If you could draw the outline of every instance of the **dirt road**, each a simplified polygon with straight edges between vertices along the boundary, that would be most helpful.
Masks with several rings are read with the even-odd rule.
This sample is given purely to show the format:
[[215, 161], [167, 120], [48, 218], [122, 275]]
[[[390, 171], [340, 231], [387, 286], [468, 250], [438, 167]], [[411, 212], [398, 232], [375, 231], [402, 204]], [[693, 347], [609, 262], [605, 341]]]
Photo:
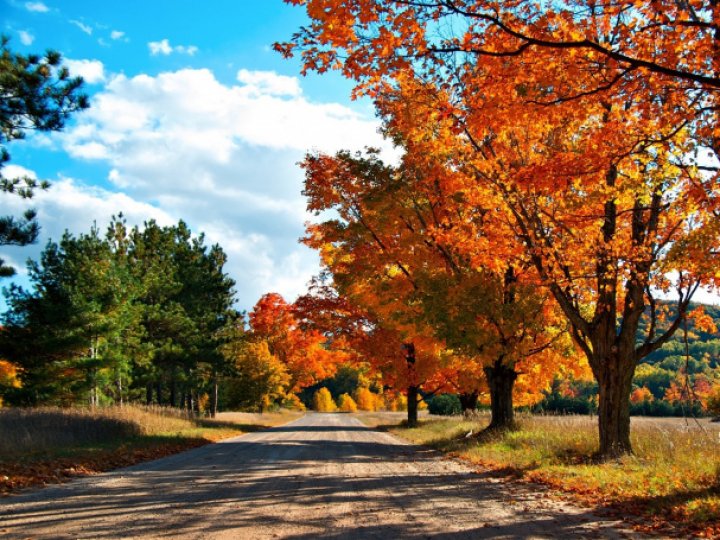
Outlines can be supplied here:
[[607, 522], [590, 513], [554, 502], [528, 487], [512, 485], [424, 449], [411, 446], [387, 434], [367, 429], [357, 419], [341, 414], [309, 414], [295, 422], [126, 469], [0, 500], [0, 538], [275, 538], [310, 539], [319, 537], [337, 539], [374, 538], [619, 538], [624, 537]]

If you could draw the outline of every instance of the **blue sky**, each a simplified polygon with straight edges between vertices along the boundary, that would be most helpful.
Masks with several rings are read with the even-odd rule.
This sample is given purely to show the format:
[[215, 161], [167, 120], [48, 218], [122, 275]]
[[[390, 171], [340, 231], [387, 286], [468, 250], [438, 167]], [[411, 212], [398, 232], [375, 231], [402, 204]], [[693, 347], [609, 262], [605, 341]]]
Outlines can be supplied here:
[[[0, 253], [20, 270], [16, 282], [28, 283], [22, 273], [27, 257], [36, 258], [48, 238], [57, 239], [66, 228], [75, 233], [86, 232], [95, 221], [102, 229], [112, 216], [122, 211], [132, 225], [152, 218], [169, 225], [183, 218], [195, 232], [205, 232], [210, 242], [218, 242], [229, 255], [227, 270], [237, 282], [239, 308], [249, 309], [264, 292], [278, 291], [292, 301], [318, 269], [317, 255], [297, 243], [308, 215], [301, 194], [303, 174], [296, 164], [307, 150], [360, 149], [365, 146], [382, 146], [389, 158], [395, 153], [376, 131], [379, 125], [369, 101], [350, 102], [351, 84], [337, 75], [300, 77], [300, 63], [286, 60], [271, 49], [272, 42], [286, 40], [305, 22], [303, 10], [276, 0], [154, 0], [149, 2], [41, 1], [0, 0], [2, 32], [11, 38], [11, 49], [24, 53], [40, 53], [49, 48], [62, 52], [72, 72], [86, 78], [86, 91], [91, 97], [91, 109], [75, 116], [62, 133], [34, 135], [9, 147], [12, 157], [5, 174], [26, 173], [51, 181], [54, 186], [31, 202], [38, 212], [43, 234], [38, 245], [21, 248], [1, 248]], [[3, 213], [19, 213], [27, 205], [13, 197], [5, 197]]]

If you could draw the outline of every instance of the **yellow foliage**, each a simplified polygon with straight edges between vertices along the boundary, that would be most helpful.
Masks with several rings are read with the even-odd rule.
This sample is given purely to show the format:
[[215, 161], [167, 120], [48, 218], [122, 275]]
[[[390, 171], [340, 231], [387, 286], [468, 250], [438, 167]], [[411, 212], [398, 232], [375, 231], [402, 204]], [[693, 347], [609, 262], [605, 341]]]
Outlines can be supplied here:
[[[16, 366], [8, 361], [0, 359], [0, 388], [4, 387], [7, 388], [19, 388], [21, 385]], [[0, 407], [3, 407], [3, 401], [1, 396], [0, 399]]]
[[209, 406], [210, 398], [208, 394], [207, 393], [203, 393], [198, 396], [198, 403], [197, 401], [198, 410], [203, 413], [207, 411]]
[[235, 371], [235, 375], [227, 380], [224, 389], [224, 399], [227, 406], [231, 408], [250, 408], [263, 410], [274, 402], [284, 398], [287, 388], [290, 383], [290, 377], [284, 364], [274, 355], [270, 353], [267, 342], [246, 342], [232, 353]]
[[313, 396], [313, 409], [319, 412], [334, 412], [338, 409], [328, 389], [326, 388], [320, 388]]
[[401, 411], [407, 411], [407, 397], [401, 394], [399, 394], [391, 399], [387, 399], [386, 404], [386, 408], [390, 411], [396, 412]]
[[361, 387], [356, 390], [355, 395], [355, 400], [359, 410], [368, 411], [377, 411], [382, 407], [381, 396], [373, 393], [367, 388]]
[[0, 386], [15, 388], [19, 388], [21, 384], [18, 378], [18, 372], [16, 366], [8, 361], [0, 359]]
[[343, 394], [338, 397], [338, 407], [340, 411], [345, 412], [357, 412], [357, 405], [351, 396], [346, 393]]

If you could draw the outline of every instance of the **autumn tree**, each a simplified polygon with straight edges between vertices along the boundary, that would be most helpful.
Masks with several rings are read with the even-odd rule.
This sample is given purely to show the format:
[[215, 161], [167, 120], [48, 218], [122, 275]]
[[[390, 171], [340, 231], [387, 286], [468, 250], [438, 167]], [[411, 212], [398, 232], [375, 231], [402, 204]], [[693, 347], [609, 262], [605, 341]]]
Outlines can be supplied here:
[[258, 410], [262, 412], [285, 397], [290, 380], [286, 367], [279, 359], [271, 354], [266, 342], [241, 340], [229, 344], [226, 352], [230, 357], [230, 366], [223, 384], [223, 407], [231, 409], [243, 409]]
[[[356, 91], [376, 97], [390, 133], [401, 134], [411, 153], [441, 155], [447, 166], [466, 175], [464, 185], [444, 186], [446, 195], [482, 212], [493, 209], [484, 200], [489, 189], [501, 196], [499, 206], [529, 260], [563, 312], [575, 340], [587, 358], [600, 389], [599, 417], [600, 455], [608, 457], [630, 452], [629, 400], [633, 373], [638, 361], [667, 342], [680, 325], [700, 284], [717, 284], [718, 202], [714, 164], [702, 162], [704, 148], [713, 152], [717, 140], [714, 32], [716, 6], [709, 3], [637, 2], [633, 4], [569, 1], [534, 10], [525, 2], [498, 2], [355, 0], [321, 7], [319, 1], [293, 2], [306, 5], [312, 23], [295, 36], [293, 45], [277, 47], [288, 55], [295, 46], [302, 51], [306, 70], [338, 69], [358, 83]], [[658, 333], [658, 292], [676, 291], [676, 316], [666, 330]], [[648, 311], [652, 322], [637, 343], [639, 320]]]
[[[449, 236], [461, 233], [468, 220], [486, 221], [474, 231], [486, 241], [493, 236], [510, 237], [504, 225], [445, 199], [439, 184], [453, 182], [453, 173], [431, 162], [410, 161], [408, 154], [399, 168], [387, 166], [372, 151], [364, 156], [340, 152], [335, 156], [309, 155], [303, 164], [306, 170], [306, 194], [309, 198], [309, 208], [316, 211], [335, 210], [341, 218], [310, 226], [308, 244], [320, 250], [323, 261], [342, 293], [351, 296], [354, 302], [374, 311], [386, 327], [414, 333], [414, 342], [421, 338], [418, 329], [462, 353], [464, 363], [454, 362], [452, 352], [441, 355], [425, 378], [425, 391], [438, 392], [448, 385], [455, 386], [468, 406], [473, 409], [477, 401], [481, 374], [485, 375], [492, 402], [492, 428], [513, 425], [513, 388], [523, 362], [528, 369], [534, 356], [556, 345], [564, 332], [563, 324], [551, 324], [549, 317], [553, 307], [535, 281], [526, 282], [528, 272], [520, 272], [512, 265], [524, 263], [510, 250], [493, 247], [491, 255], [459, 250]], [[533, 371], [545, 374], [548, 384], [562, 357], [545, 355], [545, 367]]]
[[12, 390], [20, 387], [21, 385], [18, 375], [17, 366], [6, 360], [0, 360], [0, 407], [3, 407], [4, 395], [8, 392], [12, 392]]
[[357, 412], [358, 406], [353, 398], [349, 394], [345, 393], [339, 396], [338, 401], [338, 410], [342, 412]]
[[[54, 51], [48, 51], [44, 56], [15, 54], [9, 47], [9, 38], [3, 35], [0, 39], [0, 93], [2, 97], [0, 104], [0, 192], [17, 195], [26, 199], [32, 198], [37, 189], [47, 189], [50, 184], [29, 177], [9, 178], [1, 170], [10, 160], [7, 143], [24, 138], [29, 131], [60, 131], [72, 114], [88, 107], [88, 99], [81, 91], [83, 82], [81, 77], [72, 78], [67, 68], [62, 65], [62, 56]], [[14, 245], [21, 246], [33, 243], [37, 239], [39, 228], [34, 211], [28, 210], [20, 220], [10, 216], [0, 217], [0, 245]], [[11, 276], [16, 272], [0, 259], [0, 276]]]
[[313, 397], [313, 409], [318, 412], [334, 412], [338, 409], [328, 389], [326, 388], [321, 388], [316, 391]]
[[[371, 368], [369, 372], [380, 377], [384, 386], [407, 394], [408, 425], [417, 424], [417, 415], [421, 386], [437, 374], [439, 357], [437, 343], [433, 338], [420, 336], [416, 328], [397, 328], [386, 315], [394, 313], [392, 306], [389, 313], [385, 310], [385, 316], [373, 311], [374, 301], [380, 299], [367, 288], [370, 282], [359, 279], [352, 280], [339, 268], [328, 263], [328, 268], [348, 286], [358, 285], [346, 290], [332, 283], [327, 269], [315, 278], [308, 294], [301, 297], [295, 302], [297, 311], [302, 314], [302, 325], [319, 330], [331, 340], [334, 348], [344, 351], [344, 359], [354, 365]], [[407, 353], [408, 337], [412, 337], [415, 354], [409, 363]], [[403, 304], [399, 302], [395, 305], [399, 310]]]
[[334, 351], [326, 346], [327, 340], [322, 333], [314, 329], [303, 329], [293, 307], [289, 304], [278, 293], [267, 293], [260, 298], [249, 315], [251, 331], [254, 337], [267, 343], [270, 353], [276, 356], [286, 367], [290, 376], [290, 390], [295, 392], [333, 375], [338, 366], [343, 360], [342, 352]]

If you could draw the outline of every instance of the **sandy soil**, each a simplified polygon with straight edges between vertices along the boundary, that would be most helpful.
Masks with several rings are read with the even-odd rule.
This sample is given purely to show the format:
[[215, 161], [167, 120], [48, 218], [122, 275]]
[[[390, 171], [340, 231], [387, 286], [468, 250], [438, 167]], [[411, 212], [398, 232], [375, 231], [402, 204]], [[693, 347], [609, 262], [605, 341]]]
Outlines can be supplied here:
[[224, 441], [170, 457], [61, 486], [38, 490], [0, 500], [0, 538], [224, 538], [231, 539], [282, 538], [302, 539], [419, 538], [624, 538], [631, 536], [607, 518], [552, 500], [542, 491], [483, 474], [429, 450], [412, 446], [390, 435], [365, 428], [357, 419], [341, 414], [310, 414], [290, 424]]

